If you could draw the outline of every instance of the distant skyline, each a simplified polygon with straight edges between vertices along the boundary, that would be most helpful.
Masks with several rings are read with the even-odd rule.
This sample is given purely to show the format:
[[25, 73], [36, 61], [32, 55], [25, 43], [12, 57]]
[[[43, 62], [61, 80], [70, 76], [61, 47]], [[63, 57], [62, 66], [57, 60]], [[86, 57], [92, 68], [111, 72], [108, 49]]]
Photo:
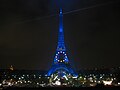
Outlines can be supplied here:
[[[11, 64], [15, 69], [32, 69], [47, 70], [51, 67], [54, 57], [57, 45], [58, 36], [59, 22], [59, 1], [55, 0], [11, 0], [1, 0], [0, 3], [1, 14], [0, 15], [0, 68], [9, 68]], [[119, 57], [120, 51], [120, 0], [61, 0], [61, 4], [63, 9], [64, 17], [63, 23], [64, 25], [65, 43], [69, 60], [73, 63], [77, 70], [84, 68], [91, 68], [98, 67], [96, 68], [107, 67], [116, 67], [120, 66], [120, 55]], [[96, 6], [93, 9], [92, 6]]]

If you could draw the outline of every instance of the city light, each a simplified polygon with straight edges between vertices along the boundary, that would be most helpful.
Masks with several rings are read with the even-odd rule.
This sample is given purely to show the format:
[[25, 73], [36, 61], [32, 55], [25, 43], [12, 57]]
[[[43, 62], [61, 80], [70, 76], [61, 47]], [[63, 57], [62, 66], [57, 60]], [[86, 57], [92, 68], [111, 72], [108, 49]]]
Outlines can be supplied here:
[[112, 81], [105, 81], [103, 80], [104, 85], [112, 85]]

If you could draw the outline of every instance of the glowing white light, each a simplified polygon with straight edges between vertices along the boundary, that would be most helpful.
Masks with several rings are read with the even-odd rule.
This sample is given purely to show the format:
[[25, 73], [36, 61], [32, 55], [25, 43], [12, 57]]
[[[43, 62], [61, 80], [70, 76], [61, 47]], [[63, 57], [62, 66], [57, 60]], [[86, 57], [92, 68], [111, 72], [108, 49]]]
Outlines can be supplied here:
[[93, 80], [90, 80], [90, 82], [93, 82]]
[[86, 78], [83, 79], [86, 80]]
[[92, 83], [94, 84], [91, 84], [89, 85], [93, 87], [96, 86], [96, 83]]
[[103, 81], [104, 85], [111, 85], [112, 83], [112, 81]]
[[71, 77], [73, 78], [77, 78], [77, 76], [73, 76], [75, 77]]
[[11, 86], [11, 83], [9, 81], [8, 85]]
[[20, 77], [23, 79], [25, 77]]
[[64, 74], [63, 78], [64, 76], [67, 81], [68, 79]]
[[101, 81], [98, 81], [98, 83], [101, 83]]
[[88, 78], [91, 80], [92, 80], [92, 77]]
[[53, 79], [56, 80], [56, 78], [59, 76], [57, 76]]
[[61, 82], [57, 81], [54, 83], [57, 85], [61, 85]]
[[44, 75], [47, 76], [47, 75], [48, 74]]

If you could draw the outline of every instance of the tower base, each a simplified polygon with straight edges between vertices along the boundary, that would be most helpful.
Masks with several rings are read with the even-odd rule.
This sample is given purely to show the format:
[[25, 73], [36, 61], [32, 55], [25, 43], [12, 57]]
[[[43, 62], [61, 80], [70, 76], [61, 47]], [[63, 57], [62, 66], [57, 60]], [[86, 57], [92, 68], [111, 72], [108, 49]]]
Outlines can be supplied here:
[[58, 72], [61, 76], [62, 78], [62, 73], [66, 73], [72, 75], [73, 76], [77, 76], [77, 75], [73, 70], [69, 64], [66, 65], [62, 63], [60, 63], [52, 65], [51, 69], [48, 71], [47, 75], [50, 76], [51, 76], [51, 74]]

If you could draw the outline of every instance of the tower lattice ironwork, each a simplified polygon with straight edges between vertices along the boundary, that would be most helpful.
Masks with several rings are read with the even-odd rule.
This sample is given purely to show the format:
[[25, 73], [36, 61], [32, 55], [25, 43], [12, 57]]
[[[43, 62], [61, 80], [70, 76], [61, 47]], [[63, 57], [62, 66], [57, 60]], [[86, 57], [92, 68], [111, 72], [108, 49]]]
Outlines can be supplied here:
[[50, 69], [47, 74], [49, 76], [54, 73], [58, 71], [61, 72], [66, 72], [74, 76], [76, 76], [77, 75], [71, 66], [68, 58], [66, 53], [66, 49], [64, 41], [64, 37], [63, 22], [63, 14], [62, 9], [60, 9], [59, 18], [60, 19], [59, 22], [59, 26], [58, 39], [58, 43], [57, 47], [56, 52], [53, 63], [52, 62], [52, 67]]

